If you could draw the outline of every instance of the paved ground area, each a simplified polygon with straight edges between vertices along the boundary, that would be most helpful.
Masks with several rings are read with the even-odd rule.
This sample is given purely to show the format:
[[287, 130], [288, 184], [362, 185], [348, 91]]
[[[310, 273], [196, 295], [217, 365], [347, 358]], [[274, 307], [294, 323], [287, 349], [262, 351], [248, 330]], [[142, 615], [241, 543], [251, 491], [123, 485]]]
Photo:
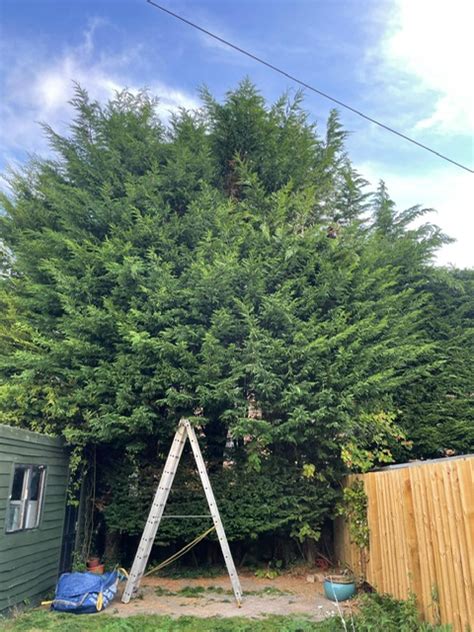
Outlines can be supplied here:
[[[238, 608], [235, 603], [228, 576], [220, 576], [212, 578], [176, 579], [149, 577], [144, 579], [140, 588], [139, 596], [128, 604], [123, 604], [118, 597], [105, 612], [122, 617], [139, 614], [153, 614], [177, 616], [222, 617], [242, 616], [249, 617], [262, 617], [270, 615], [305, 615], [319, 621], [337, 612], [336, 605], [324, 597], [321, 582], [308, 583], [306, 575], [282, 575], [272, 580], [259, 578], [251, 574], [241, 574], [240, 578], [244, 595], [242, 607]], [[346, 602], [344, 609], [350, 608], [350, 604]], [[121, 584], [120, 595], [125, 584]]]

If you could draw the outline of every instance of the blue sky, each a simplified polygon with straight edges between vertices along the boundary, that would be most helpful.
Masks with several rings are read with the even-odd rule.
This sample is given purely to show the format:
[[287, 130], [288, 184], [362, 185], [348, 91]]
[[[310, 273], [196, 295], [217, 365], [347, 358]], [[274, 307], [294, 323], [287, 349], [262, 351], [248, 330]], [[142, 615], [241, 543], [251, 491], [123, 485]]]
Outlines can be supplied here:
[[[161, 0], [167, 7], [266, 59], [324, 91], [474, 168], [473, 144], [474, 124], [474, 97], [471, 64], [474, 57], [471, 30], [474, 3], [467, 0], [273, 0]], [[24, 161], [29, 152], [48, 152], [37, 121], [44, 121], [63, 131], [72, 113], [68, 105], [74, 79], [79, 82], [96, 98], [104, 101], [116, 90], [126, 86], [135, 89], [146, 86], [161, 98], [160, 113], [165, 117], [178, 106], [199, 107], [197, 89], [205, 83], [218, 98], [248, 75], [270, 101], [287, 89], [295, 89], [291, 82], [154, 9], [143, 0], [1, 0], [0, 75], [1, 167]], [[443, 248], [438, 261], [463, 266], [474, 266], [474, 177], [346, 112], [340, 111], [343, 124], [352, 134], [347, 145], [354, 164], [374, 186], [383, 177], [400, 209], [418, 203], [438, 210], [431, 218], [458, 242]], [[311, 117], [323, 127], [331, 103], [309, 92], [305, 102]]]

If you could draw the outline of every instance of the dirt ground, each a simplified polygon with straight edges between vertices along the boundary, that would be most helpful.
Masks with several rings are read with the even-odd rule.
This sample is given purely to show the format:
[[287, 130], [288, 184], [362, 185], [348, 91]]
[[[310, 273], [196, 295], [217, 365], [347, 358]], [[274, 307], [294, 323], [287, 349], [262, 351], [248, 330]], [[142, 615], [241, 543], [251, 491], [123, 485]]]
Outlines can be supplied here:
[[[212, 578], [178, 579], [148, 577], [143, 580], [137, 597], [125, 605], [119, 600], [125, 584], [120, 585], [118, 597], [105, 612], [121, 617], [153, 614], [174, 616], [221, 617], [243, 616], [257, 618], [272, 615], [303, 615], [319, 621], [337, 612], [337, 605], [324, 597], [322, 584], [315, 579], [314, 583], [307, 582], [307, 575], [282, 575], [272, 580], [260, 578], [244, 573], [240, 577], [244, 597], [240, 609], [236, 605], [228, 576], [224, 575]], [[344, 608], [350, 608], [350, 603], [346, 602]]]

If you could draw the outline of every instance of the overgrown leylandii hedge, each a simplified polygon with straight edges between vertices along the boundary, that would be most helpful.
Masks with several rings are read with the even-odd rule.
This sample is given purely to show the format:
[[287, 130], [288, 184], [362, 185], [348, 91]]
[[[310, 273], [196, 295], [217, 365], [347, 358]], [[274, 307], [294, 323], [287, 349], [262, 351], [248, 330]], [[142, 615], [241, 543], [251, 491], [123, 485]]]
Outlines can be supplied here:
[[[78, 87], [74, 100], [75, 118], [66, 137], [46, 128], [54, 156], [32, 159], [22, 172], [10, 177], [11, 194], [3, 197], [1, 229], [0, 421], [64, 436], [75, 448], [73, 465], [80, 474], [84, 462], [97, 464], [96, 506], [112, 532], [138, 533], [143, 525], [150, 495], [180, 416], [195, 418], [231, 539], [239, 540], [271, 533], [317, 541], [324, 520], [332, 511], [341, 474], [349, 467], [361, 469], [407, 454], [412, 437], [425, 455], [447, 449], [462, 451], [473, 444], [469, 413], [467, 326], [471, 314], [466, 291], [473, 275], [433, 269], [431, 257], [446, 238], [432, 224], [410, 227], [426, 210], [417, 207], [398, 213], [383, 184], [371, 195], [344, 152], [344, 133], [333, 111], [321, 136], [302, 108], [301, 95], [268, 106], [253, 85], [245, 80], [219, 104], [204, 90], [202, 110], [179, 113], [166, 125], [157, 118], [154, 98], [124, 92], [102, 107]], [[184, 474], [174, 500], [186, 508], [195, 480]], [[168, 524], [167, 539], [181, 536], [179, 523]], [[430, 410], [429, 427], [417, 422]], [[449, 301], [457, 304], [450, 322]]]

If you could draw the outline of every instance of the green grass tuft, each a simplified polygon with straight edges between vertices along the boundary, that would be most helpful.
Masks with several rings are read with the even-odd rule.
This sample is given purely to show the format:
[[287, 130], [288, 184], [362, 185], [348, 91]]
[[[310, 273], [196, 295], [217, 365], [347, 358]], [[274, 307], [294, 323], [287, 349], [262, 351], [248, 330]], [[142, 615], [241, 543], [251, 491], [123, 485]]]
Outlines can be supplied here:
[[154, 589], [155, 595], [160, 596], [174, 596], [177, 594], [176, 593], [160, 586], [158, 586]]

